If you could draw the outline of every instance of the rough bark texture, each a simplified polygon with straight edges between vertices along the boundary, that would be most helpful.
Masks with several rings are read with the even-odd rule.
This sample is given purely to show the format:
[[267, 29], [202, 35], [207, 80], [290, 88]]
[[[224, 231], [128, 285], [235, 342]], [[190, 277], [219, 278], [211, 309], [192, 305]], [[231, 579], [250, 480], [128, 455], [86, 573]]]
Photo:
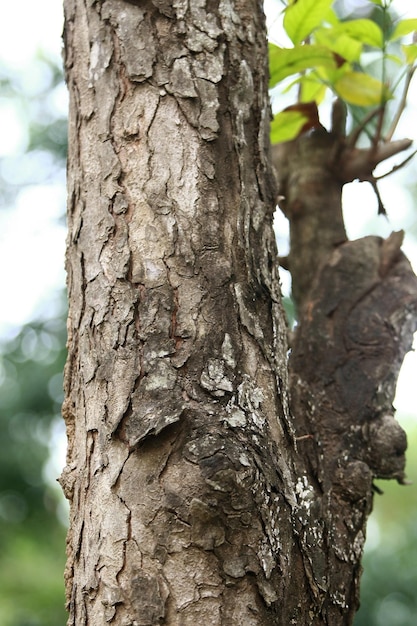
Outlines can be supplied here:
[[[373, 475], [402, 476], [402, 462], [385, 465], [394, 432], [400, 458], [404, 447], [387, 409], [394, 379], [385, 355], [399, 364], [402, 346], [410, 340], [395, 306], [400, 295], [379, 309], [381, 289], [415, 289], [400, 252], [373, 238], [363, 249], [372, 257], [359, 284], [347, 243], [328, 261], [326, 245], [315, 305], [302, 323], [292, 358], [292, 406], [290, 410], [286, 332], [277, 276], [277, 260], [272, 223], [276, 192], [269, 159], [268, 138], [267, 47], [261, 2], [254, 0], [147, 0], [65, 0], [66, 75], [70, 92], [68, 215], [69, 356], [66, 369], [64, 414], [68, 433], [68, 461], [60, 481], [71, 504], [66, 580], [70, 625], [88, 625], [257, 626], [300, 624], [350, 624], [357, 605], [357, 588], [366, 517], [371, 505], [371, 484]], [[370, 379], [355, 405], [348, 388], [358, 371], [349, 369], [351, 356]], [[354, 301], [347, 298], [341, 281], [352, 274]], [[336, 336], [346, 343], [343, 358], [331, 349]], [[377, 417], [374, 398], [388, 382]], [[415, 309], [415, 296], [409, 295], [407, 312]], [[363, 319], [372, 306], [370, 327]]]
[[[61, 481], [71, 502], [67, 576], [70, 624], [213, 624], [274, 624], [278, 609], [282, 611], [288, 577], [303, 571], [293, 537], [291, 513], [297, 502], [287, 453], [292, 444], [283, 423], [289, 419], [286, 391], [286, 331], [280, 304], [272, 220], [276, 190], [267, 156], [269, 116], [264, 19], [260, 2], [91, 2], [66, 1], [66, 69], [71, 98], [70, 124], [68, 277], [70, 305], [65, 414], [69, 438], [68, 464]], [[295, 594], [285, 602], [295, 608], [299, 603]], [[299, 588], [304, 597], [308, 591], [304, 580]]]

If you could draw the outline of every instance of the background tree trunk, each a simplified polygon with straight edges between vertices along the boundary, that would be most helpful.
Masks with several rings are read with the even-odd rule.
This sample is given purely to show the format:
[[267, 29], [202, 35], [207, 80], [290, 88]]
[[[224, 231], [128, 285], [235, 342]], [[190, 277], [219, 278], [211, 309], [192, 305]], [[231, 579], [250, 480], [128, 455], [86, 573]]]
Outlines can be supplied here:
[[[290, 412], [286, 329], [277, 276], [277, 259], [272, 222], [277, 193], [269, 157], [269, 102], [267, 88], [267, 47], [262, 3], [255, 0], [181, 1], [65, 0], [66, 71], [70, 93], [68, 215], [69, 354], [66, 369], [64, 415], [69, 439], [68, 462], [60, 481], [71, 504], [71, 523], [68, 536], [67, 593], [71, 624], [166, 625], [206, 625], [350, 624], [357, 605], [357, 588], [366, 517], [370, 509], [372, 470], [365, 471], [366, 458], [357, 470], [366, 477], [350, 485], [342, 471], [351, 469], [352, 453], [344, 464], [320, 465], [321, 420], [311, 426], [306, 419], [315, 397], [296, 395], [297, 381], [309, 388], [310, 382], [294, 368], [294, 401]], [[346, 456], [345, 442], [336, 452]]]

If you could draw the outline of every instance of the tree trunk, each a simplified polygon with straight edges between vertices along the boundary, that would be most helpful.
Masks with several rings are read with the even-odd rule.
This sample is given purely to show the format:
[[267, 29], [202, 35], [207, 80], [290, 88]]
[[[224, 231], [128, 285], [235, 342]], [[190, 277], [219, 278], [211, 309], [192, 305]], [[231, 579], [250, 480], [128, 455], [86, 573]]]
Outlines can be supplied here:
[[[357, 276], [349, 251], [325, 264], [316, 303], [300, 327], [292, 358], [290, 405], [286, 331], [277, 275], [277, 258], [272, 222], [277, 192], [270, 159], [267, 48], [262, 3], [255, 0], [178, 1], [152, 0], [65, 0], [65, 63], [70, 94], [68, 201], [69, 354], [66, 368], [64, 413], [68, 435], [68, 460], [60, 481], [71, 504], [66, 581], [70, 625], [188, 625], [257, 626], [299, 624], [350, 624], [357, 606], [357, 591], [366, 519], [372, 500], [371, 487], [381, 445], [390, 446], [367, 413], [355, 413], [367, 399], [337, 394], [356, 382], [356, 360], [351, 371], [350, 351], [337, 363], [328, 345], [345, 329], [355, 343], [381, 341], [363, 318], [369, 310], [347, 319], [350, 302], [343, 299], [341, 280], [347, 275]], [[411, 321], [404, 332], [395, 308], [398, 293], [393, 294], [390, 329], [397, 362], [410, 339]], [[395, 381], [385, 357], [375, 348], [365, 366], [379, 368], [366, 392], [372, 395], [376, 381]], [[372, 288], [388, 289], [384, 277], [407, 264], [396, 248], [383, 273], [370, 266]], [[358, 287], [358, 302], [368, 294], [376, 307], [381, 299], [365, 282]], [[402, 478], [402, 441], [398, 465], [384, 473]], [[415, 294], [407, 301], [409, 321], [416, 306]], [[329, 292], [339, 294], [335, 305], [327, 309]], [[373, 259], [384, 243], [372, 240]]]

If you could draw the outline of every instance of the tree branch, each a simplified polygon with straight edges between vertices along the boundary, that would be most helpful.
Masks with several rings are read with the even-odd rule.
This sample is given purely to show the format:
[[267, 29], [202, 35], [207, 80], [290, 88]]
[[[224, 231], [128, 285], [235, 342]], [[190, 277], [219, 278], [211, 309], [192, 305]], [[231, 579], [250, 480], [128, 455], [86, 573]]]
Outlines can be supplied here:
[[388, 132], [385, 138], [385, 141], [390, 142], [394, 134], [397, 127], [402, 114], [406, 106], [408, 92], [412, 78], [416, 69], [416, 66], [410, 66], [407, 71], [406, 76], [403, 93], [397, 110], [392, 123]]

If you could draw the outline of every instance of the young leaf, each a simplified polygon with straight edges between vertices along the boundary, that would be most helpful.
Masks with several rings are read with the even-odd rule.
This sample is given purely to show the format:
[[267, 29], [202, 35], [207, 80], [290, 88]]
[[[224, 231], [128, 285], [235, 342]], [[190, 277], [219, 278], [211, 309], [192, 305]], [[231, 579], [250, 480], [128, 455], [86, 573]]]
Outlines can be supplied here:
[[405, 45], [401, 46], [403, 52], [406, 60], [407, 65], [413, 65], [417, 59], [417, 44], [408, 44], [410, 45]]
[[400, 38], [412, 32], [417, 31], [417, 17], [412, 19], [407, 19], [399, 21], [389, 39], [392, 41]]
[[383, 34], [379, 26], [371, 20], [367, 19], [355, 19], [341, 23], [333, 29], [338, 34], [345, 33], [362, 44], [366, 44], [374, 47], [381, 48], [383, 47]]
[[334, 69], [336, 65], [332, 52], [324, 47], [315, 45], [301, 46], [297, 46], [294, 48], [281, 48], [273, 44], [269, 44], [270, 72], [270, 87], [273, 87], [285, 78], [294, 74], [302, 72], [307, 69], [319, 67], [326, 67]]
[[339, 25], [340, 21], [334, 9], [332, 7], [326, 11], [323, 22], [324, 21], [330, 25], [330, 26], [334, 26]]
[[300, 133], [307, 119], [301, 112], [295, 111], [282, 111], [274, 116], [270, 128], [270, 137], [271, 143], [279, 143], [289, 141], [296, 138]]
[[271, 125], [271, 142], [276, 143], [292, 140], [301, 134], [315, 128], [320, 128], [321, 126], [316, 102], [312, 101], [311, 102], [299, 103], [289, 106], [281, 112], [276, 115]]
[[352, 63], [359, 60], [362, 50], [362, 43], [344, 33], [340, 33], [335, 29], [321, 28], [315, 32], [315, 41], [320, 45], [322, 45], [328, 48], [337, 54], [342, 58]]
[[344, 74], [335, 82], [333, 86], [338, 96], [348, 103], [359, 106], [377, 106], [391, 97], [391, 95], [383, 83], [368, 74], [351, 71]]
[[322, 23], [325, 16], [332, 4], [334, 0], [298, 0], [286, 8], [283, 23], [285, 30], [295, 46], [302, 42], [312, 33], [314, 29]]
[[318, 77], [314, 77], [310, 72], [308, 75], [302, 76], [300, 80], [301, 87], [300, 102], [306, 102], [315, 101], [318, 105], [322, 102], [328, 89], [327, 85], [320, 81]]

